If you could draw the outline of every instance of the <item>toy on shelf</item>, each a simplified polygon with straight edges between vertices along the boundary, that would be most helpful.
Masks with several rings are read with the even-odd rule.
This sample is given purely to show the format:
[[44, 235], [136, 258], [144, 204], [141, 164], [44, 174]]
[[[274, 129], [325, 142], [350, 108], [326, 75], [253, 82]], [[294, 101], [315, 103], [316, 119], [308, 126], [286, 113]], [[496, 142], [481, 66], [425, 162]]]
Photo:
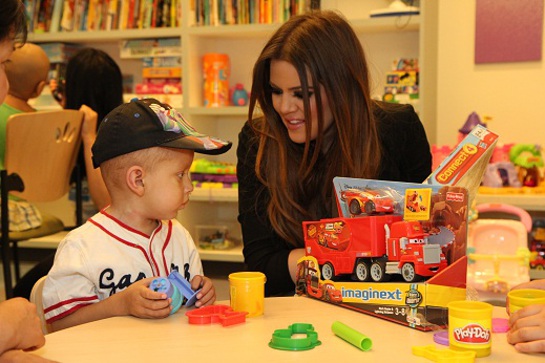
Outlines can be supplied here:
[[419, 70], [418, 59], [414, 58], [403, 58], [394, 60], [392, 70], [386, 74], [386, 84], [384, 88], [384, 92], [382, 96], [382, 100], [387, 102], [394, 103], [417, 104], [419, 97]]
[[497, 147], [494, 151], [493, 157], [483, 178], [482, 185], [478, 192], [486, 194], [523, 193], [545, 193], [545, 182], [543, 174], [543, 168], [544, 164], [540, 146], [532, 144], [505, 144]]
[[195, 159], [190, 169], [191, 174], [191, 178], [195, 187], [202, 188], [235, 188], [238, 186], [238, 182], [236, 174], [236, 165], [232, 163], [212, 161], [202, 158], [200, 159]]
[[[527, 234], [531, 228], [531, 218], [527, 212], [520, 208], [504, 204], [483, 204], [475, 206], [480, 217], [469, 226], [468, 241], [468, 255], [469, 261], [467, 283], [483, 295], [492, 294], [505, 295], [511, 287], [529, 281], [529, 258], [530, 254], [527, 245]], [[485, 219], [480, 216], [485, 213], [503, 213], [518, 217], [521, 220], [505, 219]]]
[[231, 104], [235, 106], [244, 106], [248, 104], [248, 100], [249, 98], [248, 93], [244, 88], [243, 84], [239, 83], [238, 83], [230, 90], [231, 98]]
[[232, 248], [236, 245], [236, 241], [230, 238], [229, 233], [227, 226], [209, 225], [196, 225], [197, 234], [196, 232], [199, 247], [203, 249], [208, 249], [223, 250]]
[[508, 188], [506, 187], [520, 188], [522, 185], [518, 177], [515, 165], [511, 161], [509, 157], [509, 153], [514, 144], [502, 144], [495, 147], [489, 164], [488, 165], [481, 184], [483, 187], [500, 188]]
[[378, 9], [370, 11], [370, 17], [381, 17], [396, 16], [400, 16], [419, 15], [419, 8], [414, 6], [410, 6], [406, 4], [401, 0], [393, 0], [390, 5], [386, 8]]
[[545, 220], [539, 219], [533, 222], [532, 226], [532, 230], [530, 234], [530, 252], [531, 250], [530, 265], [531, 269], [540, 270], [545, 270]]
[[[458, 136], [457, 141], [458, 143], [462, 141], [477, 125], [480, 125], [484, 127], [487, 127], [487, 123], [481, 121], [480, 117], [479, 116], [476, 112], [472, 112], [468, 117], [466, 121], [462, 127], [458, 130]], [[484, 116], [485, 120], [488, 121], [492, 118], [487, 116]]]
[[517, 144], [511, 148], [509, 155], [511, 160], [519, 169], [519, 178], [524, 186], [529, 187], [537, 187], [543, 180], [543, 176], [540, 168], [544, 167], [543, 159], [541, 153], [541, 148], [539, 145], [523, 144]]

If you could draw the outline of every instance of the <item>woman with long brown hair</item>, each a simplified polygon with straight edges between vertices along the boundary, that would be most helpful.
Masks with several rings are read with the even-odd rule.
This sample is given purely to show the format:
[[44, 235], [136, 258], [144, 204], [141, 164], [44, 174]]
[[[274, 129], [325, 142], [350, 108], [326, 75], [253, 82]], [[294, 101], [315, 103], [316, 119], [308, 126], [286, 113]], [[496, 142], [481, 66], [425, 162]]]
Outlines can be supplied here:
[[[331, 217], [336, 214], [332, 177], [339, 176], [413, 182], [422, 182], [431, 172], [431, 154], [423, 126], [411, 106], [388, 104], [371, 100], [370, 94], [370, 78], [364, 51], [354, 31], [343, 17], [333, 11], [321, 11], [293, 17], [279, 28], [264, 47], [254, 67], [249, 113], [250, 119], [243, 128], [239, 136], [237, 173], [239, 182], [239, 221], [242, 227], [245, 261], [249, 269], [263, 272], [267, 275], [266, 295], [293, 294], [297, 260], [305, 254], [301, 221]], [[259, 108], [264, 116], [257, 118], [251, 117]]]

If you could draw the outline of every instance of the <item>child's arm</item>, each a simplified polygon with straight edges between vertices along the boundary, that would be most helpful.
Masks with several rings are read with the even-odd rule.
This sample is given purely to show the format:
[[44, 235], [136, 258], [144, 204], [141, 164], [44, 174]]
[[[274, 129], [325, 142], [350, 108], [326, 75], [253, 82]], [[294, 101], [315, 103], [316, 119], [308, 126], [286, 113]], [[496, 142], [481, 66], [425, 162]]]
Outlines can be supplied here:
[[212, 282], [209, 278], [200, 275], [196, 275], [191, 281], [191, 288], [194, 290], [201, 288], [201, 291], [197, 295], [197, 301], [195, 304], [196, 307], [201, 307], [206, 305], [210, 305], [214, 303], [216, 299], [215, 289]]
[[153, 291], [148, 288], [153, 278], [146, 278], [131, 284], [128, 288], [101, 301], [81, 308], [69, 315], [52, 323], [52, 329], [55, 331], [69, 327], [89, 322], [116, 316], [123, 316], [130, 315], [141, 318], [165, 318], [170, 314], [171, 308], [171, 299], [167, 298], [166, 294]]
[[81, 132], [85, 163], [85, 167], [87, 178], [89, 193], [94, 204], [97, 209], [101, 210], [111, 203], [111, 199], [103, 179], [99, 168], [94, 169], [92, 161], [92, 153], [91, 148], [96, 138], [98, 117], [97, 113], [89, 107], [83, 104], [80, 109], [84, 114], [84, 119]]
[[545, 305], [536, 304], [527, 306], [511, 314], [509, 321], [510, 329], [507, 335], [507, 340], [511, 345], [512, 343], [519, 352], [530, 353], [545, 352]]

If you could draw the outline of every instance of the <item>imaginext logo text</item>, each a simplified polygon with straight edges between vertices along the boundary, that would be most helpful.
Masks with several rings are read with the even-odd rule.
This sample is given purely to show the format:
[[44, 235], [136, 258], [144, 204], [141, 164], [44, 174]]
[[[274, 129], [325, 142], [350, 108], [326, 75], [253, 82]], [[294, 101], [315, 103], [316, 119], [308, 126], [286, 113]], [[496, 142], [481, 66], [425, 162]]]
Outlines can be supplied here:
[[356, 289], [348, 289], [342, 286], [342, 295], [343, 299], [348, 298], [353, 298], [360, 299], [364, 301], [373, 300], [387, 300], [402, 301], [402, 294], [401, 290], [397, 289], [393, 291], [381, 290], [376, 290], [370, 287], [370, 288], [362, 290]]

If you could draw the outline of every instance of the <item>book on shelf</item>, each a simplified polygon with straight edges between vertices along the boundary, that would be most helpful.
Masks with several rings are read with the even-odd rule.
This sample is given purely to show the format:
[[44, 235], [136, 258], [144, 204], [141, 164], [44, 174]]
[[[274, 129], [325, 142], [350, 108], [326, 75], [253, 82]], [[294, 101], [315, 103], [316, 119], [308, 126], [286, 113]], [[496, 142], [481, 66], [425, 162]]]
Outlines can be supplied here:
[[44, 51], [47, 55], [49, 59], [50, 63], [66, 63], [80, 48], [81, 50], [81, 45], [69, 43], [53, 42], [55, 43], [46, 43], [38, 44]]
[[320, 9], [321, 4], [321, 0], [240, 0], [236, 1], [218, 0], [195, 0], [191, 2], [191, 10], [194, 16], [194, 23], [198, 26], [208, 26], [232, 24], [266, 24], [281, 23], [289, 19], [290, 16], [307, 12], [312, 9]]
[[142, 70], [142, 78], [179, 78], [182, 76], [182, 67], [144, 67]]
[[142, 66], [145, 67], [181, 67], [182, 64], [180, 56], [169, 56], [165, 57], [146, 57], [142, 58]]
[[97, 31], [131, 29], [141, 29], [155, 27], [179, 27], [181, 22], [182, 0], [26, 0], [24, 4], [28, 22], [28, 31], [39, 33], [65, 31]]
[[151, 57], [158, 57], [181, 56], [181, 42], [179, 37], [177, 38], [142, 39], [125, 40], [121, 42], [120, 51], [120, 55], [121, 59]]
[[146, 94], [182, 94], [182, 84], [180, 79], [168, 78], [158, 78], [156, 79], [145, 79], [144, 82], [135, 85], [135, 93], [139, 95]]
[[182, 84], [181, 79], [177, 78], [147, 78], [149, 79], [144, 79], [142, 83], [136, 84], [134, 92], [139, 95], [144, 94], [182, 94]]

